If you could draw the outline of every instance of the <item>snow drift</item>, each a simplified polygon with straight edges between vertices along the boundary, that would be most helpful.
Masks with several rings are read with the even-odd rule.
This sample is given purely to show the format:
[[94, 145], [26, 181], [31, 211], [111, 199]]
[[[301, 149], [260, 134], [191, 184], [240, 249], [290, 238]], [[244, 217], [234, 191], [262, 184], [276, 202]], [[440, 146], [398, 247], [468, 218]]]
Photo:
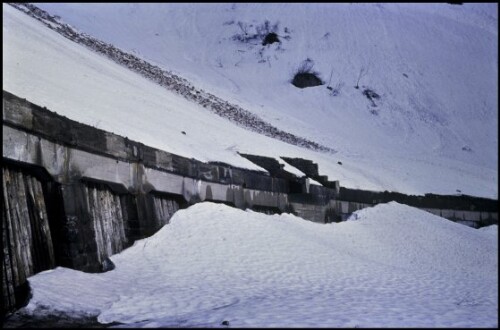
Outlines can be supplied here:
[[[3, 3], [3, 86], [7, 91], [70, 118], [182, 156], [262, 170], [236, 152], [276, 157], [282, 156], [308, 158], [319, 164], [320, 173], [339, 180], [344, 187], [412, 193], [461, 193], [497, 199], [498, 165], [498, 27], [497, 4], [468, 4], [453, 6], [446, 4], [132, 4], [38, 4], [80, 29], [182, 76], [197, 86], [239, 105], [284, 130], [326, 145], [339, 152], [330, 154], [303, 149], [238, 127], [180, 96], [67, 39], [10, 6]], [[391, 202], [357, 212], [346, 223], [317, 224], [286, 214], [270, 216], [203, 202], [176, 213], [170, 223], [153, 236], [112, 257], [117, 268], [104, 274], [88, 274], [60, 267], [29, 278], [34, 295], [24, 312], [37, 314], [63, 312], [98, 316], [100, 322], [142, 327], [175, 326], [220, 326], [224, 320], [239, 327], [305, 326], [312, 327], [498, 327], [498, 226], [476, 230], [407, 206]], [[309, 58], [326, 85], [297, 89], [290, 83], [299, 66]], [[266, 20], [282, 42], [263, 45], [251, 38], [265, 27]]]
[[117, 268], [104, 274], [88, 274], [60, 267], [29, 278], [33, 291], [33, 297], [26, 309], [34, 313], [64, 311], [78, 314], [97, 315], [101, 323], [119, 322], [133, 327], [190, 326], [218, 327], [224, 320], [237, 327], [494, 327], [498, 324], [498, 231], [473, 229], [407, 206], [393, 202], [356, 212], [347, 222], [326, 224], [308, 222], [289, 214], [269, 215], [235, 209], [221, 204], [201, 203], [176, 213], [170, 222], [152, 237], [138, 241], [130, 248], [111, 258]]

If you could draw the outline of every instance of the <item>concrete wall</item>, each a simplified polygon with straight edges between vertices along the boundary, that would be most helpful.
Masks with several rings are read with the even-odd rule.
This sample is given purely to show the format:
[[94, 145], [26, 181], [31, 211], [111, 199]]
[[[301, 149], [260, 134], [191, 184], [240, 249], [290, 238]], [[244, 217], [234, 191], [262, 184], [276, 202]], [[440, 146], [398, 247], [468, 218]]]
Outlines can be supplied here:
[[[25, 183], [15, 183], [11, 180], [4, 180], [3, 198], [4, 208], [2, 234], [5, 238], [3, 248], [7, 257], [2, 266], [2, 296], [2, 313], [8, 312], [17, 307], [27, 297], [26, 278], [43, 269], [62, 266], [89, 272], [104, 271], [108, 256], [121, 251], [138, 239], [150, 236], [167, 223], [177, 209], [202, 201], [222, 202], [240, 208], [248, 208], [267, 213], [274, 213], [293, 210], [289, 200], [290, 186], [298, 187], [294, 200], [307, 205], [307, 181], [293, 176], [273, 177], [268, 173], [236, 168], [222, 163], [203, 163], [149, 147], [135, 141], [76, 122], [3, 91], [3, 175], [9, 178], [12, 172], [37, 186], [38, 195], [33, 200], [46, 202], [26, 206], [26, 197], [6, 193], [10, 191], [22, 191], [17, 187]], [[32, 220], [32, 214], [43, 214], [45, 238], [40, 243], [37, 237], [22, 234], [19, 239], [11, 239]], [[11, 251], [50, 251], [52, 258], [38, 268], [31, 265], [39, 263], [39, 259], [22, 254], [18, 256]], [[296, 212], [311, 220], [322, 222], [326, 208], [316, 206], [305, 212], [306, 206]], [[336, 195], [337, 191], [326, 188], [320, 191], [323, 204]], [[19, 204], [30, 212], [16, 213]], [[33, 228], [43, 226], [40, 221]]]
[[[57, 182], [68, 183], [85, 177], [116, 184], [132, 193], [156, 190], [182, 195], [187, 201], [208, 199], [212, 198], [227, 199], [227, 189], [234, 193], [234, 187], [244, 187], [244, 192], [254, 192], [245, 196], [260, 195], [256, 192], [288, 193], [288, 180], [271, 176], [267, 173], [235, 168], [225, 164], [212, 164], [182, 157], [149, 147], [135, 141], [76, 122], [39, 107], [4, 91], [3, 106], [4, 133], [3, 138], [3, 158], [43, 167]], [[256, 203], [248, 199], [249, 204]]]
[[375, 204], [393, 201], [423, 209], [443, 209], [467, 211], [478, 211], [498, 213], [498, 200], [484, 198], [465, 195], [438, 195], [434, 194], [416, 195], [408, 195], [396, 192], [383, 191], [383, 192], [354, 189], [340, 187], [338, 198], [346, 201]]
[[[493, 224], [498, 224], [498, 212], [465, 211], [461, 210], [440, 209], [434, 208], [420, 208], [423, 210], [433, 214], [461, 224], [463, 224], [475, 228], [486, 226]], [[331, 200], [326, 208], [331, 210], [333, 215], [332, 219], [338, 219], [338, 221], [344, 221], [355, 211], [376, 205], [377, 204], [372, 204], [338, 200]]]
[[[308, 178], [297, 178], [285, 171], [277, 161], [267, 157], [243, 155], [274, 174], [237, 168], [221, 163], [206, 163], [178, 156], [111, 133], [76, 122], [3, 91], [3, 210], [2, 230], [4, 257], [2, 265], [2, 313], [15, 309], [27, 294], [25, 290], [26, 278], [41, 270], [59, 265], [89, 272], [104, 271], [108, 257], [131, 245], [135, 240], [150, 236], [167, 223], [177, 209], [202, 201], [222, 202], [242, 209], [247, 208], [266, 213], [292, 212], [306, 219], [321, 223], [345, 220], [353, 212], [393, 196], [383, 193], [346, 190], [340, 187], [338, 181], [329, 181], [327, 177], [319, 175], [317, 163], [297, 158], [282, 158], [305, 172], [307, 176], [321, 182], [324, 186], [310, 185]], [[498, 209], [492, 209], [490, 201], [474, 200], [480, 207], [474, 211], [467, 209], [428, 209], [428, 211], [458, 222], [476, 227], [498, 222]], [[436, 197], [408, 196], [397, 193], [397, 198], [421, 201], [428, 199], [435, 203]], [[31, 228], [31, 234], [23, 233], [22, 228]], [[31, 256], [25, 255], [23, 251], [32, 251]], [[380, 198], [372, 203], [372, 197]]]
[[452, 221], [476, 228], [493, 224], [498, 224], [498, 212], [467, 211], [461, 210], [442, 209], [428, 208], [421, 208], [428, 212], [445, 218]]
[[[91, 203], [84, 203], [89, 193], [82, 181], [104, 182], [114, 193], [138, 195], [145, 203], [151, 199], [147, 194], [154, 192], [176, 196], [176, 198], [190, 204], [206, 200], [229, 203], [237, 207], [244, 208], [258, 206], [278, 209], [284, 211], [288, 204], [288, 197], [286, 193], [280, 192], [280, 186], [273, 183], [277, 180], [263, 174], [245, 173], [239, 173], [234, 169], [228, 168], [228, 173], [236, 174], [229, 178], [233, 182], [238, 180], [241, 184], [211, 182], [191, 177], [182, 176], [178, 174], [157, 168], [146, 167], [143, 161], [127, 161], [86, 151], [51, 141], [26, 131], [4, 125], [3, 158], [23, 164], [41, 167], [47, 171], [53, 181], [61, 185], [62, 201], [66, 218], [83, 218], [85, 214], [95, 212], [90, 208]], [[269, 191], [241, 187], [243, 183], [253, 186], [268, 188]], [[220, 165], [211, 169], [219, 170]]]

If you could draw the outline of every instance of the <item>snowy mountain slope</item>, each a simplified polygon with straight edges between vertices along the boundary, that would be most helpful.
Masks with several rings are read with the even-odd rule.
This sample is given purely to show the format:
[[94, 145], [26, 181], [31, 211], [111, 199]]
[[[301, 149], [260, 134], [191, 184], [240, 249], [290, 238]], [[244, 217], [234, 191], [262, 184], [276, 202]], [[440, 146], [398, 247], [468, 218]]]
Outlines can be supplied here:
[[287, 143], [314, 150], [336, 153], [335, 151], [317, 143], [278, 129], [254, 114], [235, 104], [230, 103], [214, 95], [192, 85], [188, 81], [169, 71], [160, 68], [132, 54], [123, 51], [110, 44], [101, 41], [91, 36], [77, 31], [57, 18], [31, 4], [12, 4], [12, 6], [26, 13], [66, 38], [79, 44], [83, 45], [89, 49], [110, 59], [114, 62], [158, 84], [166, 89], [184, 97], [188, 100], [199, 104], [208, 110], [244, 128]]
[[411, 207], [392, 202], [356, 212], [347, 222], [326, 224], [312, 223], [288, 214], [270, 216], [250, 211], [244, 211], [213, 203], [201, 203], [177, 212], [169, 224], [151, 237], [136, 242], [131, 248], [111, 257], [116, 266], [115, 270], [101, 274], [89, 274], [61, 267], [40, 273], [29, 279], [34, 295], [23, 312], [38, 314], [62, 312], [97, 316], [100, 323], [121, 322], [123, 327], [219, 327], [224, 320], [234, 327], [498, 327], [498, 226], [492, 226], [487, 230], [478, 230], [458, 224]]
[[[86, 17], [87, 6], [56, 4], [64, 17], [74, 15], [128, 43], [139, 45], [151, 42], [142, 34], [151, 23], [150, 33], [165, 33], [164, 60], [158, 51], [156, 63], [180, 73], [198, 86], [249, 109], [281, 128], [328, 145], [340, 152], [332, 154], [303, 149], [241, 128], [189, 101], [46, 28], [43, 24], [4, 4], [3, 9], [3, 89], [71, 118], [174, 153], [207, 161], [223, 161], [237, 166], [260, 169], [235, 152], [274, 156], [305, 157], [319, 163], [320, 172], [340, 181], [343, 186], [414, 193], [454, 193], [457, 188], [468, 194], [497, 198], [497, 131], [496, 94], [492, 94], [488, 80], [480, 80], [476, 73], [497, 74], [497, 63], [488, 71], [489, 51], [476, 43], [481, 31], [488, 38], [496, 33], [496, 16], [490, 17], [481, 6], [466, 5], [437, 12], [434, 6], [394, 5], [347, 5], [338, 7], [342, 14], [328, 13], [331, 7], [299, 7], [305, 16], [291, 14], [292, 6], [255, 4], [215, 7], [190, 4], [154, 7], [135, 5], [97, 5], [98, 11]], [[121, 327], [222, 327], [223, 320], [237, 327], [498, 327], [498, 225], [476, 230], [394, 202], [358, 211], [346, 223], [316, 224], [287, 214], [270, 216], [211, 203], [201, 203], [177, 212], [162, 230], [114, 256], [115, 270], [101, 274], [90, 274], [60, 267], [29, 277], [33, 298], [21, 312], [35, 315], [65, 313], [98, 317], [101, 323], [122, 322]], [[440, 74], [459, 80], [440, 59], [440, 71], [430, 62], [415, 55], [412, 61], [398, 61], [393, 49], [416, 42], [437, 46], [425, 38], [395, 41], [392, 36], [405, 24], [390, 19], [381, 25], [382, 18], [393, 17], [400, 8], [405, 22], [414, 20], [416, 34], [444, 23], [455, 28], [445, 33], [459, 43], [466, 39], [473, 45], [462, 52], [485, 57], [474, 68], [460, 68], [475, 79], [445, 84]], [[283, 41], [284, 53], [271, 46], [263, 52], [267, 62], [260, 63], [259, 46], [238, 53], [233, 36], [238, 20], [251, 21], [253, 15], [277, 12], [295, 23], [280, 22], [280, 35], [289, 26], [290, 41]], [[309, 55], [327, 80], [331, 68], [321, 62], [320, 49], [347, 67], [334, 68], [346, 83], [338, 96], [325, 95], [326, 87], [298, 90], [288, 84], [288, 74], [273, 73], [275, 68], [294, 68]], [[367, 74], [360, 82], [383, 95], [376, 108], [353, 86], [362, 57], [382, 59], [372, 47], [366, 54], [358, 51], [362, 44], [375, 41], [384, 46], [389, 65], [377, 69], [371, 63], [368, 72], [388, 73], [381, 81]], [[297, 33], [301, 30], [318, 30], [331, 17], [336, 22], [326, 39], [347, 32], [373, 31], [375, 39], [362, 35], [345, 41], [340, 47], [333, 41], [321, 44]], [[205, 31], [213, 31], [230, 50], [207, 47], [212, 40]], [[399, 49], [401, 60], [423, 50], [415, 47], [412, 52]], [[309, 14], [317, 18], [317, 27], [302, 19]], [[292, 41], [301, 46], [303, 54], [293, 53]], [[473, 114], [467, 106], [485, 105]], [[424, 106], [438, 103], [444, 108], [438, 110]], [[423, 77], [418, 83], [408, 81], [415, 75]], [[432, 17], [430, 26], [423, 23], [425, 15]], [[286, 169], [301, 176], [301, 172], [288, 165]], [[168, 8], [168, 20], [159, 20]], [[209, 30], [211, 22], [222, 30]], [[346, 56], [335, 53], [347, 48]], [[381, 89], [395, 85], [388, 93]], [[228, 21], [219, 21], [226, 13]], [[455, 57], [450, 63], [462, 63]]]
[[[308, 158], [319, 163], [320, 172], [340, 181], [342, 186], [378, 190], [391, 190], [409, 193], [455, 193], [457, 189], [466, 194], [497, 198], [498, 162], [497, 77], [497, 18], [489, 6], [467, 5], [462, 6], [385, 4], [381, 5], [286, 4], [167, 4], [159, 5], [119, 4], [92, 5], [70, 4], [38, 4], [41, 8], [58, 15], [81, 30], [139, 55], [188, 79], [197, 86], [242, 106], [282, 129], [326, 145], [338, 151], [334, 156], [301, 149], [243, 131], [166, 92], [129, 73], [123, 73], [124, 86], [101, 76], [111, 70], [120, 72], [119, 67], [55, 35], [39, 24], [4, 5], [4, 89], [75, 119], [137, 139], [147, 144], [201, 160], [218, 160], [245, 167], [255, 167], [236, 155], [235, 151], [272, 156], [287, 156]], [[331, 86], [345, 82], [338, 96], [332, 96], [324, 86], [299, 90], [290, 84], [293, 71], [309, 56], [325, 81], [333, 71]], [[279, 21], [278, 35], [291, 37], [279, 46], [242, 43], [232, 37], [242, 32], [237, 23], [251, 31], [267, 19], [273, 24]], [[58, 100], [61, 81], [74, 83], [67, 94], [83, 93], [78, 100]], [[364, 85], [381, 95], [375, 108], [362, 92]], [[361, 90], [353, 88], [362, 65], [369, 70], [360, 82]], [[101, 62], [98, 72], [89, 73], [88, 66], [95, 67]], [[58, 70], [52, 63], [59, 63], [68, 70]], [[64, 54], [60, 48], [73, 49], [73, 53]], [[178, 136], [181, 129], [187, 132], [186, 138]], [[207, 135], [206, 122], [213, 127]], [[77, 77], [90, 76], [86, 82]], [[166, 106], [172, 114], [164, 115]]]

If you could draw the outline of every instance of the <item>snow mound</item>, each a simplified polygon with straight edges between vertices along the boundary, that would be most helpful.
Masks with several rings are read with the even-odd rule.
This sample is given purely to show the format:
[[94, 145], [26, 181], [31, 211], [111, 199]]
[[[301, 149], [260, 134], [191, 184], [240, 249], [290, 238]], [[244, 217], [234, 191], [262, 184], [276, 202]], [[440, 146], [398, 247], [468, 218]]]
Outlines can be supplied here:
[[225, 320], [232, 326], [247, 327], [301, 326], [306, 327], [437, 327], [441, 326], [496, 327], [498, 302], [498, 248], [495, 237], [465, 226], [453, 223], [407, 206], [391, 203], [357, 212], [358, 221], [324, 224], [309, 222], [289, 214], [269, 215], [236, 209], [220, 204], [204, 202], [177, 212], [166, 226], [149, 238], [138, 241], [130, 248], [111, 257], [116, 266], [115, 270], [101, 274], [91, 274], [60, 268], [37, 274], [29, 279], [34, 294], [26, 311], [58, 310], [97, 315], [100, 323], [120, 322], [134, 327], [189, 326], [218, 327]]
[[494, 225], [487, 226], [479, 228], [477, 229], [482, 232], [487, 234], [496, 235], [498, 238], [498, 225], [494, 224]]
[[[494, 248], [484, 234], [473, 228], [456, 223], [416, 208], [394, 202], [390, 202], [354, 212], [347, 221], [352, 222], [359, 221], [359, 225], [352, 225], [351, 230], [355, 230], [358, 243], [355, 248], [361, 253], [377, 262], [387, 265], [451, 272], [471, 272], [486, 265], [497, 265], [496, 256], [489, 253], [489, 249]], [[491, 244], [484, 244], [485, 239]]]

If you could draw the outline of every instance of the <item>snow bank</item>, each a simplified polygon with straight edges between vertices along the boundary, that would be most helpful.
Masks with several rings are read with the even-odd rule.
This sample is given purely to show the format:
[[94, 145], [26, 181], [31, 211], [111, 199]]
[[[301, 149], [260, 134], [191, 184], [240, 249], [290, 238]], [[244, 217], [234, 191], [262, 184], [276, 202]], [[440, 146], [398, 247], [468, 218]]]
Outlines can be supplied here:
[[485, 233], [491, 234], [492, 235], [496, 235], [498, 238], [498, 225], [492, 225], [488, 226], [482, 227], [477, 230], [479, 230]]
[[225, 320], [235, 327], [355, 327], [496, 327], [498, 323], [498, 251], [497, 238], [485, 232], [454, 223], [413, 208], [395, 203], [384, 204], [357, 212], [349, 221], [336, 224], [317, 224], [286, 214], [271, 216], [212, 203], [201, 203], [176, 213], [170, 222], [152, 237], [138, 241], [130, 248], [111, 258], [116, 265], [115, 270], [101, 274], [89, 274], [62, 268], [41, 273], [29, 278], [34, 294], [26, 310], [39, 313], [47, 309], [99, 315], [98, 320], [103, 323], [118, 322], [137, 327], [180, 326], [200, 326], [217, 327]]
[[[498, 19], [494, 5], [467, 4], [463, 6], [390, 4], [292, 5], [245, 4], [150, 6], [135, 4], [108, 5], [44, 4], [45, 8], [62, 10], [62, 18], [84, 30], [131, 51], [190, 79], [194, 84], [240, 105], [283, 129], [322, 142], [340, 151], [335, 156], [305, 150], [242, 129], [63, 37], [3, 3], [3, 89], [66, 116], [164, 150], [205, 161], [221, 161], [246, 168], [261, 169], [236, 153], [309, 158], [319, 164], [320, 172], [347, 187], [413, 193], [455, 193], [458, 188], [465, 194], [498, 198], [498, 99], [497, 95]], [[97, 316], [101, 323], [119, 322], [136, 327], [179, 326], [219, 326], [225, 319], [233, 326], [265, 327], [282, 326], [329, 327], [498, 327], [498, 229], [476, 230], [397, 203], [390, 203], [357, 212], [347, 222], [323, 225], [305, 221], [289, 214], [269, 216], [205, 202], [180, 211], [155, 235], [112, 257], [117, 269], [103, 274], [88, 274], [60, 267], [29, 278], [34, 294], [25, 311], [35, 313], [62, 311]], [[263, 62], [259, 62], [259, 47], [237, 44], [231, 37], [238, 32], [237, 22], [262, 24], [263, 15], [289, 29], [291, 38], [280, 50], [274, 44], [263, 50]], [[339, 96], [330, 96], [326, 88], [297, 90], [287, 82], [291, 73], [303, 59], [313, 56], [318, 70], [329, 73], [334, 68], [334, 83], [346, 82]], [[371, 72], [361, 82], [382, 95], [375, 110], [352, 82], [364, 64]], [[285, 167], [299, 176], [300, 171]]]

